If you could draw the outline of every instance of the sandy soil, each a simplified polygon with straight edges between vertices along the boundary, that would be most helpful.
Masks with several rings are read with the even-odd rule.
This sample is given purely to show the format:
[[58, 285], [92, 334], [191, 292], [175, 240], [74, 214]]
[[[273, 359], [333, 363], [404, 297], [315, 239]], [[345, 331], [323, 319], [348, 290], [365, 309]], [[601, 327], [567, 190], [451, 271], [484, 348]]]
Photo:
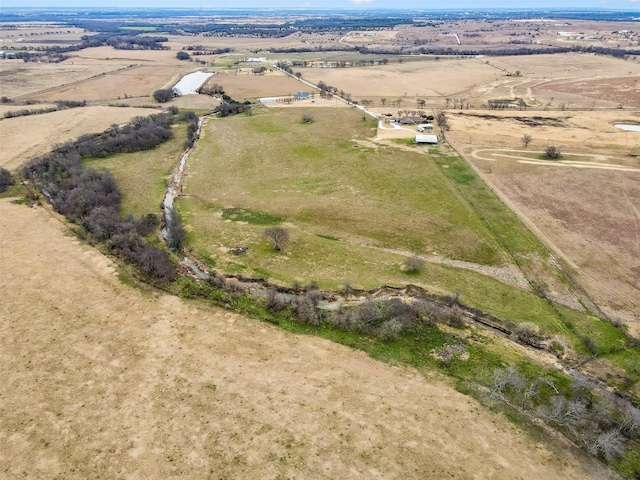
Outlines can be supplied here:
[[610, 473], [588, 459], [534, 442], [501, 417], [491, 414], [435, 376], [426, 378], [414, 371], [378, 363], [362, 354], [317, 338], [292, 335], [265, 324], [172, 297], [133, 289], [119, 282], [109, 259], [65, 234], [62, 224], [41, 208], [28, 208], [0, 200], [0, 287], [4, 293], [0, 308], [0, 333], [5, 343], [0, 353], [0, 470], [3, 477], [126, 478], [350, 478], [567, 479], [612, 478]]
[[[53, 145], [74, 139], [83, 134], [101, 132], [114, 123], [119, 124], [125, 123], [135, 116], [146, 116], [159, 111], [154, 109], [144, 108], [126, 108], [95, 106], [70, 109], [39, 115], [0, 120], [0, 132], [3, 139], [0, 145], [0, 166], [12, 170], [17, 168], [31, 157], [48, 152]], [[33, 108], [39, 108], [36, 104]]]

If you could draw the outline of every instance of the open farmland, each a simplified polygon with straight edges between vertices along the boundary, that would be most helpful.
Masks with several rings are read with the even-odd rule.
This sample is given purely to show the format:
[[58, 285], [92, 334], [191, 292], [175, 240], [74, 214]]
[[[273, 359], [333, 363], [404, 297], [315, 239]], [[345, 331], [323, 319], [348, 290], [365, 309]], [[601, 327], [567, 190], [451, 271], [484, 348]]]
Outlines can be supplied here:
[[[486, 181], [511, 202], [513, 207], [534, 227], [552, 250], [570, 266], [579, 282], [611, 317], [629, 320], [634, 333], [640, 331], [636, 320], [640, 314], [638, 227], [640, 223], [640, 163], [636, 155], [640, 148], [640, 133], [622, 131], [613, 127], [614, 123], [639, 122], [637, 114], [613, 110], [608, 112], [464, 112], [450, 114], [451, 129], [447, 134], [448, 138]], [[554, 162], [539, 159], [547, 145], [557, 145], [563, 153], [563, 159]], [[525, 134], [533, 137], [528, 149], [523, 148], [521, 140]]]
[[[345, 281], [361, 288], [371, 288], [386, 284], [416, 283], [444, 295], [460, 289], [467, 303], [517, 321], [531, 321], [549, 327], [549, 332], [564, 332], [557, 315], [549, 305], [529, 292], [529, 285], [513, 262], [514, 255], [521, 267], [530, 265], [537, 278], [556, 289], [556, 297], [571, 296], [533, 236], [507, 211], [500, 211], [493, 198], [484, 199], [482, 190], [469, 200], [460, 188], [477, 189], [468, 172], [459, 169], [458, 159], [444, 155], [425, 155], [424, 149], [403, 149], [370, 142], [371, 126], [357, 111], [342, 109], [291, 109], [265, 109], [252, 116], [208, 120], [195, 152], [190, 159], [178, 208], [189, 234], [189, 249], [210, 266], [232, 273], [254, 274], [283, 283], [318, 281], [321, 286], [336, 289]], [[274, 253], [262, 235], [265, 226], [282, 223], [291, 230], [292, 242], [283, 255]], [[399, 269], [406, 257], [416, 255], [429, 261], [419, 273], [409, 275]], [[306, 111], [314, 115], [314, 123], [304, 125], [299, 119]], [[470, 201], [497, 213], [478, 212]], [[241, 257], [230, 252], [239, 247], [249, 248]], [[489, 230], [483, 215], [490, 215], [493, 231]]]
[[0, 128], [3, 138], [0, 166], [11, 170], [16, 169], [31, 157], [48, 152], [53, 145], [74, 139], [85, 133], [95, 133], [102, 132], [114, 123], [119, 124], [125, 123], [135, 116], [147, 116], [158, 111], [152, 109], [144, 108], [124, 108], [100, 106], [95, 106], [62, 110], [45, 114], [0, 120]]
[[43, 101], [66, 100], [82, 100], [93, 101], [123, 99], [130, 97], [143, 97], [148, 100], [154, 91], [161, 88], [170, 87], [178, 80], [180, 76], [189, 72], [194, 67], [186, 65], [181, 68], [177, 67], [169, 68], [162, 66], [140, 66], [126, 68], [93, 78], [82, 81], [77, 81], [67, 85], [51, 88], [43, 92], [38, 92], [21, 97], [21, 99], [35, 99]]
[[375, 106], [379, 106], [382, 98], [387, 99], [387, 108], [390, 113], [398, 109], [392, 103], [400, 99], [402, 108], [415, 108], [417, 98], [427, 99], [429, 106], [442, 104], [444, 97], [463, 92], [475, 85], [489, 83], [503, 76], [504, 74], [476, 59], [446, 59], [437, 61], [432, 57], [426, 57], [421, 61], [405, 61], [398, 64], [397, 59], [389, 64], [364, 67], [334, 68], [294, 68], [294, 71], [300, 71], [304, 79], [316, 84], [321, 81], [338, 89], [351, 94], [354, 100], [370, 99], [374, 101]]
[[[587, 54], [556, 54], [498, 57], [488, 57], [457, 59], [441, 59], [436, 61], [435, 57], [409, 57], [401, 63], [394, 57], [388, 64], [363, 67], [329, 68], [294, 68], [303, 74], [303, 78], [315, 84], [322, 81], [352, 95], [353, 100], [371, 99], [378, 111], [394, 113], [397, 109], [416, 109], [418, 99], [425, 100], [427, 106], [450, 106], [449, 101], [463, 101], [464, 105], [480, 107], [493, 100], [512, 100], [521, 99], [530, 107], [546, 107], [551, 109], [609, 107], [637, 107], [640, 96], [640, 63]], [[380, 107], [382, 98], [386, 100], [386, 109]]]
[[309, 88], [281, 72], [270, 72], [263, 75], [255, 75], [251, 73], [251, 69], [247, 68], [245, 72], [225, 72], [219, 73], [210, 78], [208, 84], [217, 84], [223, 87], [226, 94], [239, 101], [246, 99], [256, 99], [262, 97], [285, 96], [290, 96], [301, 90], [309, 90]]
[[2, 85], [3, 95], [13, 99], [18, 99], [22, 97], [77, 82], [83, 81], [111, 72], [116, 72], [125, 67], [120, 64], [99, 64], [87, 65], [68, 62], [53, 64], [26, 63], [21, 60], [5, 60], [0, 63], [0, 85]]
[[[82, 211], [67, 225], [48, 207], [11, 205], [3, 198], [20, 193], [24, 204], [36, 203], [35, 192], [19, 182], [0, 198], [0, 286], [7, 293], [0, 304], [0, 334], [9, 341], [0, 362], [0, 476], [211, 478], [615, 478], [596, 457], [632, 478], [640, 473], [639, 443], [623, 416], [640, 397], [640, 303], [640, 186], [640, 133], [620, 131], [614, 123], [640, 124], [640, 63], [635, 57], [613, 58], [639, 41], [638, 33], [613, 31], [633, 24], [546, 21], [434, 21], [406, 15], [396, 27], [383, 27], [394, 18], [326, 18], [333, 30], [312, 18], [273, 14], [160, 18], [167, 13], [157, 9], [147, 18], [125, 18], [120, 33], [110, 19], [104, 28], [123, 50], [105, 46], [69, 52], [70, 58], [42, 56], [39, 64], [0, 59], [0, 81], [23, 82], [0, 111], [43, 108], [59, 100], [88, 100], [88, 107], [0, 121], [3, 144], [0, 165], [13, 169], [59, 142], [168, 108], [175, 136], [160, 144], [127, 138], [128, 144], [153, 149], [84, 160], [84, 165], [112, 172], [123, 202]], [[215, 73], [208, 83], [221, 85], [228, 96], [188, 95], [158, 103], [150, 95], [196, 69]], [[619, 45], [609, 52], [494, 56], [501, 48], [549, 51], [561, 44], [583, 49], [591, 40], [557, 34], [579, 26], [586, 31], [603, 26], [597, 45]], [[331, 86], [336, 97], [247, 105], [261, 97], [289, 96], [321, 81]], [[89, 183], [76, 186], [80, 165], [67, 177], [61, 164], [46, 166], [83, 206], [94, 190]], [[415, 145], [416, 126], [395, 119], [432, 115], [438, 146]], [[175, 224], [169, 204], [161, 201], [181, 158], [187, 159], [183, 179], [175, 185]], [[264, 234], [270, 226], [283, 226], [291, 238], [280, 252]], [[154, 212], [166, 221], [157, 227], [117, 217]], [[143, 35], [169, 36], [163, 47], [128, 36], [139, 28]], [[551, 163], [541, 157], [550, 143], [561, 148], [562, 158]], [[45, 33], [42, 44], [70, 45], [73, 39]], [[611, 459], [596, 443], [613, 432]], [[182, 115], [174, 107], [206, 116], [199, 131], [193, 114]], [[491, 55], [453, 54], [467, 48], [485, 49]], [[422, 54], [421, 48], [447, 48], [451, 54]], [[372, 107], [368, 113], [354, 108], [349, 99]], [[72, 230], [97, 249], [80, 243], [67, 234]], [[189, 61], [176, 59], [181, 49], [193, 55]], [[565, 406], [575, 418], [562, 425]], [[104, 174], [108, 196], [115, 190]], [[221, 103], [220, 115], [207, 115]], [[66, 281], [51, 281], [51, 271]], [[101, 27], [93, 18], [83, 25]]]
[[[521, 432], [501, 416], [491, 413], [432, 373], [426, 378], [414, 370], [386, 365], [357, 352], [322, 339], [290, 334], [271, 326], [199, 304], [128, 287], [117, 279], [113, 262], [64, 233], [63, 225], [40, 208], [29, 209], [0, 199], [0, 267], [5, 273], [0, 280], [4, 294], [0, 309], [0, 332], [7, 341], [0, 355], [0, 392], [1, 396], [0, 454], [2, 474], [10, 477], [55, 475], [76, 479], [102, 476], [115, 477], [209, 478], [211, 472], [231, 478], [270, 478], [293, 474], [305, 478], [432, 478], [495, 479], [529, 478], [600, 479], [614, 478], [604, 467], [563, 445], [547, 446]], [[64, 278], [63, 282], [51, 280], [51, 271]]]
[[489, 265], [502, 265], [506, 259], [481, 222], [447, 185], [432, 162], [418, 152], [404, 152], [359, 142], [374, 134], [370, 120], [364, 121], [358, 111], [338, 109], [312, 109], [313, 123], [304, 125], [300, 120], [306, 109], [268, 109], [249, 117], [240, 117], [209, 121], [196, 153], [190, 161], [184, 192], [205, 204], [220, 209], [238, 207], [264, 213], [293, 223], [309, 233], [330, 235], [347, 241], [420, 254], [440, 254], [450, 258]]

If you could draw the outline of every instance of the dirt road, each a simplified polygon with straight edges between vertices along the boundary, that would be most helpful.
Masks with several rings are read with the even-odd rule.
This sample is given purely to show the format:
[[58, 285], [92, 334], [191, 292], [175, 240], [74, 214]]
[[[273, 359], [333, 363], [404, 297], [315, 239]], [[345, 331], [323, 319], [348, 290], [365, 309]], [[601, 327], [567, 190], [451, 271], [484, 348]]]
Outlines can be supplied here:
[[238, 478], [501, 479], [565, 479], [612, 478], [606, 470], [580, 455], [538, 444], [506, 421], [455, 390], [435, 374], [427, 379], [416, 371], [378, 363], [363, 354], [318, 338], [292, 335], [271, 326], [216, 309], [127, 286], [118, 280], [111, 260], [66, 234], [64, 227], [41, 208], [29, 208], [0, 200], [0, 339], [0, 478], [135, 479], [151, 478], [228, 479]]

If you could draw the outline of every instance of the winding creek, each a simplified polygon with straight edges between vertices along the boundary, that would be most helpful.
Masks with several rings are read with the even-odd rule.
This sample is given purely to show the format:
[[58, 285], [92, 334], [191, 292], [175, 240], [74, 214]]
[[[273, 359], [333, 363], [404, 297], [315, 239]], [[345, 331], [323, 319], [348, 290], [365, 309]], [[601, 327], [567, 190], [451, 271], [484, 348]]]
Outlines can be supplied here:
[[[544, 364], [551, 365], [574, 379], [589, 383], [603, 395], [614, 401], [623, 402], [628, 405], [635, 406], [628, 397], [624, 397], [613, 391], [602, 381], [578, 369], [596, 357], [591, 357], [578, 366], [566, 365], [552, 353], [543, 347], [517, 341], [513, 333], [500, 325], [500, 320], [489, 314], [461, 305], [467, 321], [506, 339], [520, 343], [534, 356]], [[408, 301], [420, 298], [439, 305], [443, 305], [443, 299], [430, 295], [422, 288], [410, 285], [401, 288], [384, 286], [370, 291], [354, 291], [347, 294], [334, 292], [317, 302], [317, 308], [326, 311], [340, 310], [344, 304], [356, 305], [370, 299], [387, 300], [395, 297]], [[171, 227], [176, 220], [175, 200], [181, 191], [182, 181], [187, 163], [199, 140], [205, 115], [198, 118], [195, 140], [192, 147], [183, 152], [172, 180], [168, 186], [162, 203], [164, 224], [162, 235], [168, 245], [172, 247]], [[261, 297], [266, 297], [269, 289], [275, 287], [264, 280], [251, 280], [237, 278], [239, 284], [244, 285], [243, 294]], [[191, 259], [185, 256], [180, 262], [198, 280], [208, 280], [212, 273], [200, 267], [196, 259]], [[298, 299], [305, 297], [305, 293], [289, 292], [277, 288], [277, 294], [285, 303], [294, 303]], [[622, 350], [634, 345], [626, 345]]]
[[162, 229], [162, 236], [169, 246], [173, 248], [174, 242], [171, 236], [172, 226], [176, 221], [177, 215], [175, 211], [175, 200], [181, 189], [182, 180], [188, 158], [195, 148], [199, 139], [203, 121], [205, 117], [198, 117], [197, 128], [194, 144], [182, 154], [177, 170], [172, 180], [168, 186], [162, 203], [164, 226]]

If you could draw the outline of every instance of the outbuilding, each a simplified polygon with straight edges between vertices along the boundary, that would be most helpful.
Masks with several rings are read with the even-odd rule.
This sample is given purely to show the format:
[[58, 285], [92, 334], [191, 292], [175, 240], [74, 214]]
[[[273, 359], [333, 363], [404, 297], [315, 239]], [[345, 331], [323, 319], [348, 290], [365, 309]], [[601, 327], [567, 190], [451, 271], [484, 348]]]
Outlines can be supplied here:
[[305, 91], [300, 91], [294, 95], [294, 99], [299, 100], [304, 100], [309, 98], [310, 97], [310, 93]]
[[436, 144], [438, 143], [438, 139], [437, 135], [425, 135], [418, 134], [415, 138], [415, 143], [418, 144]]

